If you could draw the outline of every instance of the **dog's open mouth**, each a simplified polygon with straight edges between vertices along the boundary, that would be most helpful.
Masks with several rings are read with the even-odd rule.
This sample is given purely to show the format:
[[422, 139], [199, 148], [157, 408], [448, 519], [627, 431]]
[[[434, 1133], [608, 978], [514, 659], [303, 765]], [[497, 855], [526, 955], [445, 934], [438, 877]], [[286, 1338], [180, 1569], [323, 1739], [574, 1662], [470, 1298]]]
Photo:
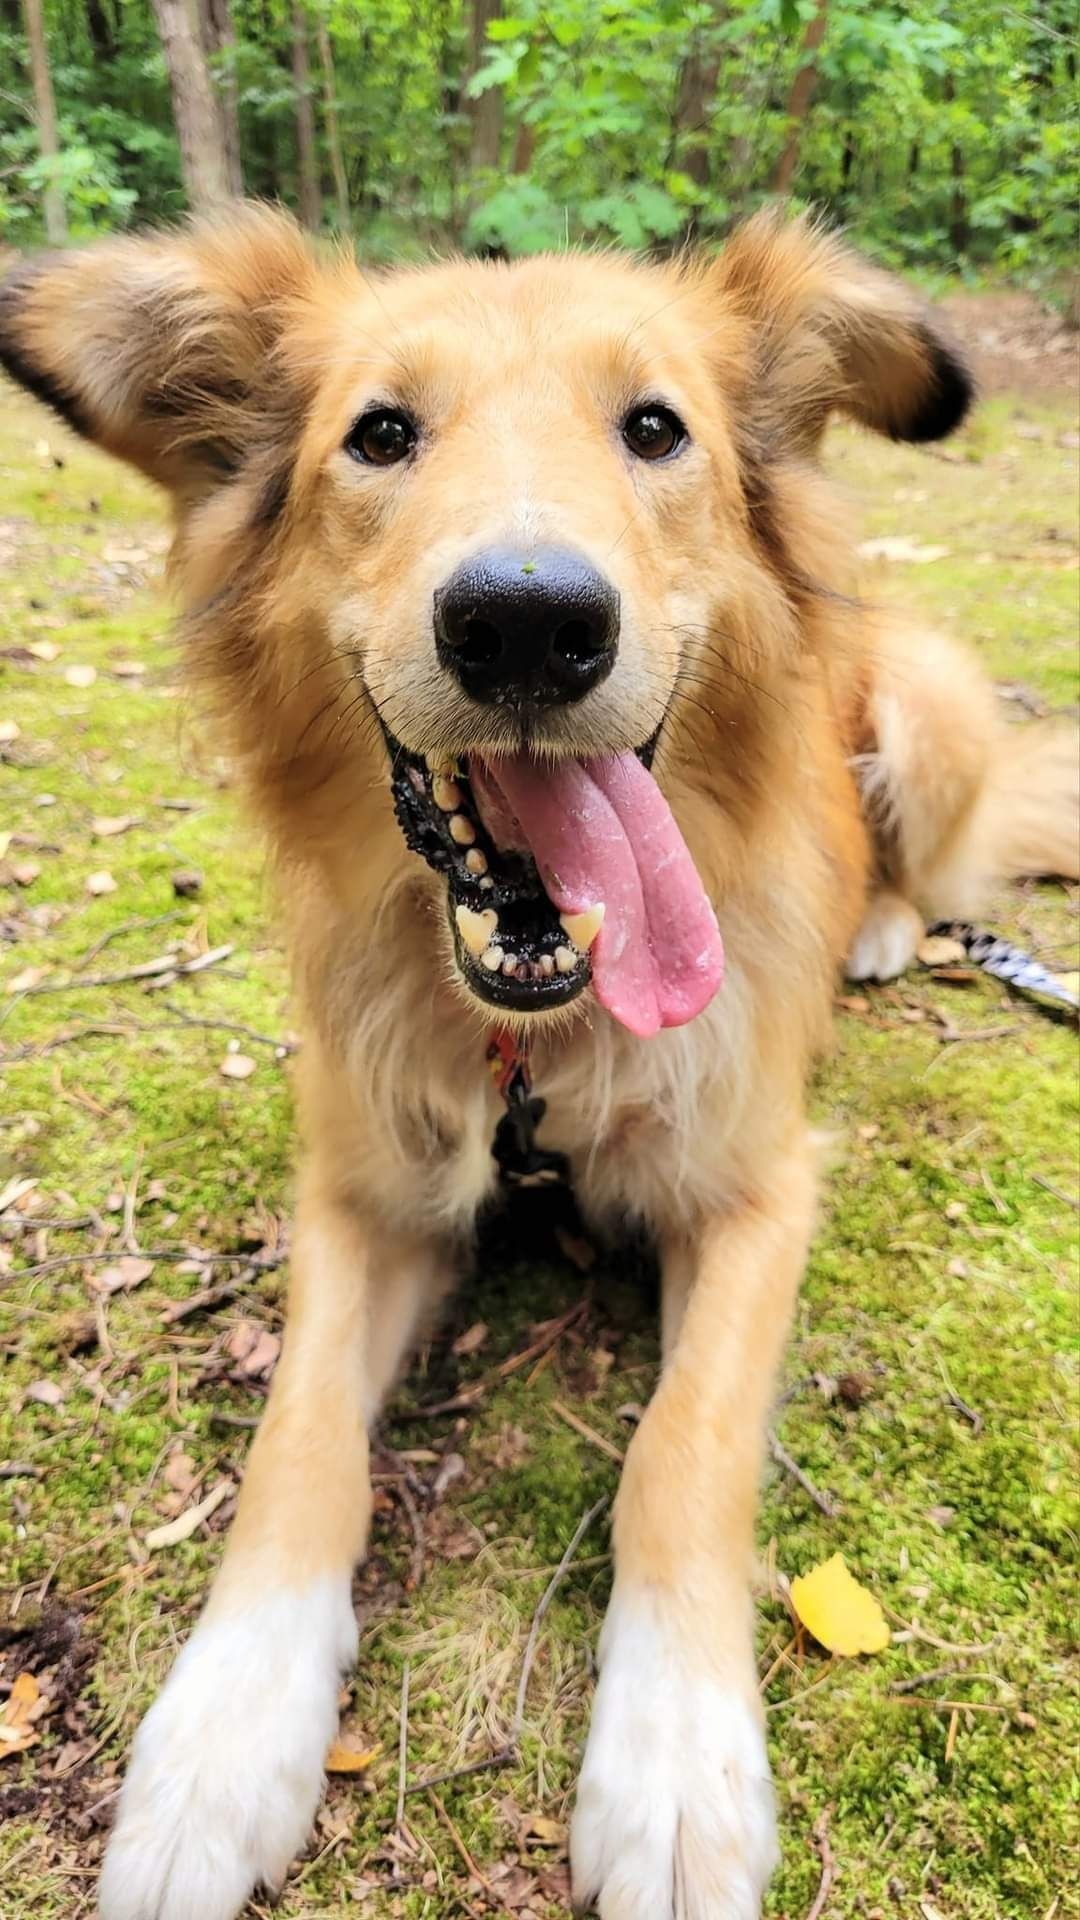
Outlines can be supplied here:
[[585, 760], [543, 760], [526, 752], [433, 764], [390, 739], [394, 807], [408, 845], [448, 880], [448, 907], [458, 967], [473, 993], [497, 1008], [535, 1014], [566, 1005], [591, 983], [601, 1004], [630, 1031], [643, 1037], [690, 1020], [712, 999], [723, 977], [723, 949], [716, 918], [675, 820], [649, 769], [652, 748]]

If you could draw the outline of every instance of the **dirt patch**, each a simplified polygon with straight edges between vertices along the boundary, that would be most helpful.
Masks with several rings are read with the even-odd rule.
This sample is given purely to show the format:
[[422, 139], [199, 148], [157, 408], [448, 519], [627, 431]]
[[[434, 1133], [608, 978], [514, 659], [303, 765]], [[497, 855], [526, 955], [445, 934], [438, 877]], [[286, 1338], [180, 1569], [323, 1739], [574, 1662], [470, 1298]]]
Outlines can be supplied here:
[[83, 1834], [106, 1822], [108, 1814], [97, 1817], [96, 1808], [108, 1795], [109, 1782], [85, 1766], [99, 1746], [88, 1730], [96, 1709], [84, 1696], [98, 1649], [79, 1612], [51, 1601], [39, 1609], [33, 1607], [13, 1623], [0, 1626], [0, 1692], [8, 1693], [18, 1675], [32, 1675], [37, 1683], [43, 1708], [39, 1723], [46, 1740], [30, 1780], [17, 1779], [0, 1786], [0, 1822], [35, 1815]]
[[1025, 291], [985, 293], [954, 292], [940, 303], [971, 355], [982, 390], [992, 392], [1006, 391], [1036, 394], [1076, 394], [1080, 383], [1080, 334], [1066, 323], [1062, 316]]

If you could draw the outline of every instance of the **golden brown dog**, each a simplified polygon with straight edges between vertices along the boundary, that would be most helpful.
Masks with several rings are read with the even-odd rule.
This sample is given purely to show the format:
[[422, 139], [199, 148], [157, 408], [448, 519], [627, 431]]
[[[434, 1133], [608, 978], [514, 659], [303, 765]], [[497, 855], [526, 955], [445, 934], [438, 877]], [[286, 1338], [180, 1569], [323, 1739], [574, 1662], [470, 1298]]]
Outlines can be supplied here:
[[500, 1109], [483, 1054], [493, 1028], [525, 1032], [548, 1111], [544, 1136], [569, 1156], [582, 1208], [602, 1228], [644, 1222], [662, 1253], [664, 1374], [628, 1455], [615, 1516], [616, 1574], [571, 1841], [576, 1899], [610, 1920], [751, 1920], [773, 1861], [773, 1815], [752, 1651], [749, 1576], [763, 1426], [814, 1219], [815, 1180], [802, 1094], [844, 956], [857, 976], [888, 977], [910, 961], [924, 913], [965, 910], [988, 881], [1016, 871], [1077, 870], [1071, 743], [1003, 730], [977, 670], [954, 648], [872, 616], [851, 599], [844, 534], [814, 457], [834, 408], [892, 437], [932, 440], [958, 424], [971, 398], [963, 363], [913, 296], [807, 225], [755, 221], [714, 260], [658, 266], [570, 254], [504, 265], [459, 262], [371, 277], [342, 256], [319, 258], [282, 214], [238, 208], [211, 224], [30, 262], [0, 297], [0, 353], [10, 371], [92, 438], [171, 490], [184, 641], [274, 843], [306, 1029], [298, 1084], [304, 1140], [287, 1340], [210, 1604], [137, 1739], [100, 1890], [105, 1920], [232, 1920], [255, 1884], [277, 1882], [309, 1832], [343, 1672], [356, 1650], [349, 1577], [368, 1533], [368, 1430], [418, 1325], [449, 1284], [497, 1175], [489, 1146]]

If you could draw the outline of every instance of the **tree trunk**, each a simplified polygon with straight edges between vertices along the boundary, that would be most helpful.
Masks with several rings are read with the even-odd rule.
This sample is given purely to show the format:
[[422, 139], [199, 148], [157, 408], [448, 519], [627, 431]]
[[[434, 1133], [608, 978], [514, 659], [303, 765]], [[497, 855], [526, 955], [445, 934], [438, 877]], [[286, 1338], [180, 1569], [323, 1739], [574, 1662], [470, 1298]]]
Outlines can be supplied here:
[[536, 139], [534, 126], [523, 120], [519, 120], [515, 131], [510, 172], [516, 175], [527, 174], [531, 167], [535, 150]]
[[787, 108], [789, 130], [786, 142], [775, 171], [772, 184], [774, 193], [784, 194], [788, 192], [798, 164], [805, 121], [819, 79], [815, 57], [826, 32], [828, 0], [818, 0], [817, 11], [806, 27], [800, 52], [801, 63], [793, 81]]
[[[708, 109], [715, 95], [719, 68], [719, 56], [714, 52], [703, 54], [699, 45], [694, 45], [681, 70], [677, 100], [675, 132], [677, 136], [706, 136], [708, 128]], [[687, 148], [683, 157], [683, 168], [696, 186], [703, 189], [709, 185], [711, 157], [707, 137], [697, 137]]]
[[325, 20], [320, 14], [317, 23], [317, 43], [323, 81], [324, 113], [327, 145], [335, 193], [338, 224], [344, 233], [350, 228], [350, 209], [348, 185], [342, 151], [336, 99], [334, 63], [331, 42]]
[[101, 62], [112, 58], [117, 50], [113, 25], [101, 0], [86, 0], [86, 11], [87, 29], [95, 60]]
[[[499, 163], [503, 114], [503, 96], [500, 88], [489, 88], [475, 99], [468, 100], [471, 129], [469, 164], [472, 174], [483, 168], [495, 168]], [[486, 46], [488, 25], [502, 16], [502, 0], [471, 0], [469, 23], [469, 69], [467, 78], [471, 80], [481, 67]]]
[[241, 196], [244, 190], [242, 166], [237, 86], [234, 60], [236, 37], [229, 0], [200, 0], [201, 33], [204, 51], [209, 58], [224, 56], [212, 70], [211, 77], [215, 90], [230, 194]]
[[[966, 251], [969, 237], [967, 215], [965, 169], [963, 149], [958, 143], [952, 142], [950, 153], [950, 168], [952, 179], [949, 214], [949, 231], [951, 247], [955, 256], [962, 256]], [[944, 83], [944, 97], [951, 104], [955, 102], [956, 95], [955, 80], [951, 74], [947, 74]]]
[[[45, 162], [56, 161], [60, 155], [55, 105], [43, 19], [42, 0], [22, 0], [29, 48], [40, 152]], [[61, 245], [67, 240], [67, 224], [63, 193], [54, 180], [44, 188], [43, 201], [46, 234], [50, 245]]]
[[298, 203], [301, 222], [311, 231], [317, 230], [321, 222], [321, 197], [316, 152], [315, 120], [310, 87], [310, 69], [308, 39], [308, 22], [302, 0], [294, 0], [292, 19], [292, 69], [295, 92], [295, 111], [298, 169]]
[[207, 65], [199, 19], [188, 0], [152, 0], [168, 71], [175, 124], [179, 142], [184, 185], [192, 208], [201, 209], [216, 206], [230, 198], [230, 180], [218, 102]]

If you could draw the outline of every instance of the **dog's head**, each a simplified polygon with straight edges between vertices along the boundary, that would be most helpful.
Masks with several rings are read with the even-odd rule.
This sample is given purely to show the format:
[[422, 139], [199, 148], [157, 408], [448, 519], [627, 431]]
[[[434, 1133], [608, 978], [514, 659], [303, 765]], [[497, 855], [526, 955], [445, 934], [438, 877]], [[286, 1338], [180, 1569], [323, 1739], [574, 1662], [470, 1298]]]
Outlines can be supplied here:
[[168, 487], [178, 508], [180, 574], [193, 630], [265, 787], [298, 795], [350, 764], [370, 783], [373, 746], [408, 843], [447, 879], [457, 969], [474, 996], [519, 1013], [561, 1007], [590, 981], [613, 1014], [639, 1033], [691, 1018], [718, 985], [722, 957], [713, 913], [649, 766], [655, 749], [736, 761], [763, 703], [795, 668], [814, 589], [811, 532], [798, 526], [800, 481], [833, 408], [896, 438], [936, 439], [963, 418], [971, 388], [962, 364], [915, 298], [809, 225], [755, 221], [716, 260], [648, 267], [610, 256], [558, 255], [507, 265], [458, 262], [368, 276], [342, 255], [319, 257], [285, 216], [249, 207], [169, 235], [125, 240], [24, 265], [0, 291], [0, 360], [80, 431]]

